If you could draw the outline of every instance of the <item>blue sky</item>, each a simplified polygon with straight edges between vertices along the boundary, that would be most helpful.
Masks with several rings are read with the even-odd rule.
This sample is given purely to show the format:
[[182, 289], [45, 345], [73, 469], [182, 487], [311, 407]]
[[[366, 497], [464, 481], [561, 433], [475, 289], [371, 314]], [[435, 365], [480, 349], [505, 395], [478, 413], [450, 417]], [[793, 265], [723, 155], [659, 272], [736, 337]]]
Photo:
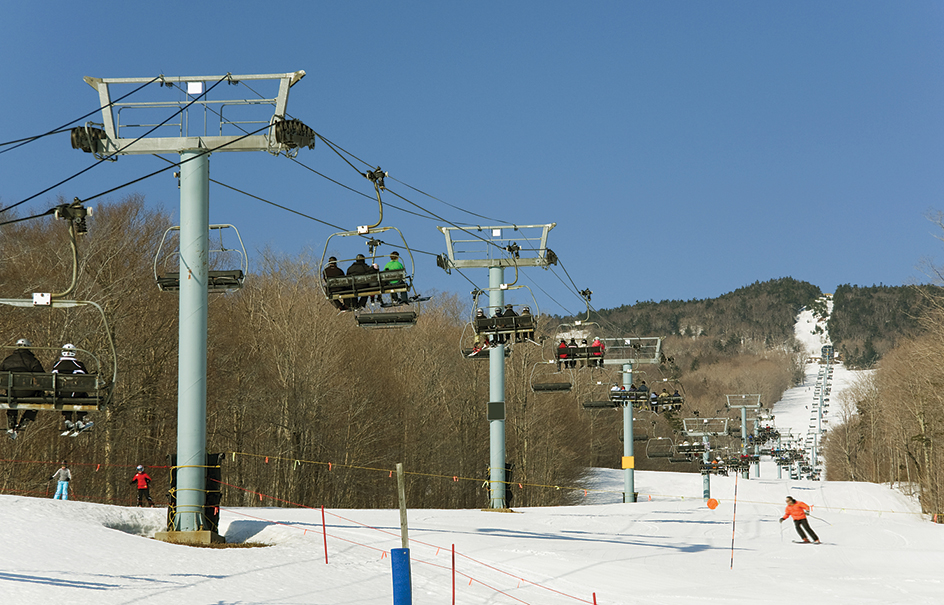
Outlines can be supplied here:
[[[398, 180], [391, 189], [450, 221], [463, 224], [487, 223], [451, 206], [517, 224], [557, 222], [548, 241], [567, 271], [529, 269], [527, 279], [543, 312], [578, 312], [582, 304], [573, 287], [593, 289], [593, 306], [606, 309], [641, 300], [711, 298], [760, 280], [789, 276], [816, 284], [827, 292], [844, 283], [898, 285], [927, 280], [918, 265], [941, 256], [941, 241], [927, 214], [944, 208], [944, 84], [944, 4], [933, 2], [511, 2], [324, 2], [268, 4], [244, 2], [54, 3], [4, 5], [0, 143], [45, 132], [97, 108], [97, 95], [81, 78], [308, 72], [291, 91], [289, 113], [332, 141]], [[358, 195], [284, 158], [258, 153], [217, 153], [210, 160], [211, 178], [347, 229], [375, 221], [376, 207], [369, 184], [323, 144], [298, 155], [303, 164], [366, 195]], [[319, 256], [332, 229], [213, 185], [210, 221], [236, 224], [252, 251], [265, 247], [293, 255], [310, 249]], [[12, 205], [89, 166], [93, 157], [71, 149], [65, 133], [0, 154], [0, 206]], [[150, 156], [128, 156], [103, 165], [17, 208], [23, 214], [47, 209], [57, 196], [87, 198], [165, 166], [165, 161]], [[413, 249], [437, 253], [445, 251], [439, 222], [388, 209], [383, 223], [400, 227]], [[458, 292], [469, 301], [470, 281], [438, 269], [430, 255], [417, 255], [417, 289]], [[175, 214], [180, 199], [175, 180], [166, 173], [114, 193], [138, 192]], [[464, 272], [477, 285], [488, 285], [485, 269]], [[142, 101], [160, 93], [154, 86], [139, 93]], [[403, 183], [443, 200], [450, 206], [406, 187]]]

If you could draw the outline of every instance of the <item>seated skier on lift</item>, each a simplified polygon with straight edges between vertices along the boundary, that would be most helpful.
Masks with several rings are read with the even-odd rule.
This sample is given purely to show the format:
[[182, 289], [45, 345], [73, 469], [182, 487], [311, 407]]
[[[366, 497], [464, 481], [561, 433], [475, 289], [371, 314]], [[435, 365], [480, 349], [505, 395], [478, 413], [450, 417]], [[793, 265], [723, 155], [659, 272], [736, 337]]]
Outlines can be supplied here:
[[[17, 372], [44, 373], [43, 366], [29, 348], [33, 345], [25, 338], [21, 338], [16, 341], [17, 349], [0, 362], [0, 371], [7, 372]], [[14, 440], [26, 425], [35, 420], [37, 412], [36, 410], [25, 410], [20, 418], [18, 409], [7, 409], [8, 427], [7, 433]], [[15, 397], [37, 397], [42, 396], [42, 391], [23, 389], [11, 389], [10, 396]]]
[[[51, 373], [72, 374], [87, 374], [87, 369], [83, 362], [76, 359], [76, 346], [70, 343], [63, 345], [60, 357], [51, 370]], [[66, 430], [62, 433], [63, 437], [73, 431], [81, 431], [93, 423], [86, 425], [85, 420], [87, 412], [79, 412], [63, 411], [62, 413]], [[72, 398], [82, 398], [87, 397], [87, 393], [81, 392], [73, 392], [68, 395]]]

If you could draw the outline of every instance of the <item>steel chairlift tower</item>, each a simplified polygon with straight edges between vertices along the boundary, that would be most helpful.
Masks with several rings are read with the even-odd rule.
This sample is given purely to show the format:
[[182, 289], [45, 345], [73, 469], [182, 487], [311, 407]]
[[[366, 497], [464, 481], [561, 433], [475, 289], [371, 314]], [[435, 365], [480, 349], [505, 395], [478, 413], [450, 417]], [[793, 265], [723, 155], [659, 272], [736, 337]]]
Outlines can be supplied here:
[[[180, 202], [178, 407], [176, 511], [166, 536], [171, 541], [215, 541], [220, 539], [205, 517], [207, 456], [206, 438], [209, 193], [209, 153], [221, 151], [261, 151], [292, 156], [302, 147], [314, 147], [314, 132], [299, 121], [287, 118], [287, 103], [290, 88], [306, 75], [303, 71], [276, 74], [179, 77], [84, 78], [98, 92], [102, 110], [102, 123], [75, 128], [72, 132], [72, 146], [106, 160], [115, 155], [176, 153], [180, 155], [179, 172]], [[112, 86], [142, 85], [151, 82], [186, 91], [186, 102], [179, 98], [145, 102], [112, 101]], [[277, 95], [271, 98], [209, 100], [206, 85], [235, 84], [250, 81], [258, 88], [257, 81], [278, 81]], [[177, 117], [171, 123], [157, 121], [176, 112]]]
[[[523, 267], [546, 267], [557, 262], [556, 256], [546, 245], [548, 233], [557, 223], [538, 225], [512, 225], [481, 227], [465, 229], [457, 227], [437, 227], [445, 236], [447, 253], [438, 257], [437, 264], [449, 273], [452, 268], [489, 268], [488, 309], [502, 309], [504, 305], [504, 293], [510, 285], [505, 282], [504, 271], [508, 266], [517, 270]], [[506, 483], [505, 436], [505, 344], [501, 343], [489, 348], [489, 399], [487, 410], [490, 432], [489, 488], [489, 508], [496, 509], [506, 508], [505, 487]]]
[[[726, 395], [727, 403], [727, 407], [731, 409], [740, 409], [741, 417], [741, 442], [742, 440], [741, 453], [742, 457], [747, 456], [747, 409], [757, 409], [761, 408], [760, 394], [730, 394]], [[742, 478], [749, 479], [749, 466], [742, 471]]]
[[[629, 388], [633, 383], [633, 365], [648, 364], [658, 364], [662, 358], [661, 349], [662, 338], [658, 337], [632, 337], [630, 338], [605, 338], [601, 339], [605, 346], [604, 365], [616, 365], [621, 367], [623, 387]], [[635, 462], [633, 438], [623, 438], [624, 451], [621, 465], [624, 471], [624, 489], [623, 502], [635, 502], [634, 474]], [[633, 435], [633, 402], [625, 402], [623, 406], [623, 435]]]
[[711, 450], [709, 437], [728, 435], [728, 418], [683, 418], [683, 433], [688, 437], [701, 437], [703, 445], [702, 464], [703, 486], [703, 498], [707, 501], [710, 497], [710, 472], [709, 465], [711, 457]]

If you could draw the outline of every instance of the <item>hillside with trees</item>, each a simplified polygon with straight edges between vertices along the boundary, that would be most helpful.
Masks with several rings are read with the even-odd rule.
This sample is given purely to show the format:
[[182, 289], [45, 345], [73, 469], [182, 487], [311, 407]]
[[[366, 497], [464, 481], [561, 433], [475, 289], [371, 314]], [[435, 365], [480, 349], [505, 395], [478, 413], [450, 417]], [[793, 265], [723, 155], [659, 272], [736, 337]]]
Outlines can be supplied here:
[[[409, 474], [408, 499], [416, 507], [471, 508], [487, 505], [489, 429], [486, 413], [489, 385], [487, 356], [473, 360], [460, 355], [469, 311], [453, 295], [439, 295], [423, 305], [416, 327], [406, 330], [364, 330], [324, 301], [317, 258], [259, 252], [242, 291], [210, 297], [208, 354], [207, 449], [223, 454], [223, 502], [230, 506], [258, 504], [257, 491], [291, 503], [337, 507], [395, 507], [396, 495], [390, 472], [401, 462]], [[76, 297], [102, 305], [117, 349], [118, 380], [109, 407], [91, 415], [96, 428], [73, 439], [60, 437], [62, 416], [43, 411], [20, 439], [1, 442], [0, 493], [42, 494], [54, 461], [67, 459], [78, 477], [74, 489], [81, 499], [128, 504], [132, 493], [128, 483], [135, 464], [166, 469], [154, 472], [153, 492], [160, 502], [169, 485], [168, 456], [176, 451], [177, 353], [177, 296], [156, 287], [152, 265], [170, 218], [135, 195], [98, 207], [81, 241]], [[753, 284], [715, 299], [641, 304], [600, 312], [592, 318], [602, 337], [664, 336], [662, 363], [635, 368], [634, 381], [684, 393], [686, 403], [678, 413], [638, 413], [636, 468], [696, 471], [695, 465], [645, 457], [646, 439], [677, 438], [681, 417], [739, 416], [724, 409], [726, 393], [758, 393], [768, 406], [794, 384], [805, 360], [792, 334], [796, 313], [821, 295], [816, 286], [785, 278]], [[553, 370], [553, 346], [561, 318], [541, 317], [536, 336], [546, 344], [516, 343], [506, 363], [506, 458], [511, 467], [508, 493], [513, 506], [557, 505], [581, 498], [581, 478], [588, 467], [620, 468], [624, 437], [619, 409], [587, 410], [582, 404], [606, 396], [611, 385], [622, 381], [618, 369], [577, 368], [561, 374], [573, 383], [573, 392], [543, 394], [531, 391], [534, 377]], [[4, 226], [0, 240], [0, 298], [29, 298], [33, 292], [63, 291], [71, 278], [72, 258], [66, 226], [50, 218]], [[47, 370], [66, 341], [93, 353], [107, 350], [104, 328], [94, 315], [55, 309], [0, 309], [0, 344], [9, 346], [22, 336], [30, 339]]]
[[851, 285], [840, 285], [833, 295], [833, 308], [828, 324], [829, 335], [835, 347], [847, 366], [854, 369], [866, 369], [872, 367], [901, 340], [913, 338], [925, 331], [920, 320], [932, 306], [930, 297], [941, 296], [941, 289], [935, 286], [904, 286], [900, 287], [882, 286], [863, 287]]
[[906, 489], [918, 493], [924, 511], [935, 514], [944, 514], [944, 382], [941, 377], [941, 360], [944, 356], [944, 297], [937, 295], [926, 300], [924, 314], [917, 319], [921, 332], [918, 336], [898, 339], [896, 346], [884, 355], [873, 372], [865, 374], [854, 387], [843, 392], [840, 398], [841, 409], [840, 424], [832, 428], [825, 442], [828, 480], [864, 481], [905, 484]]
[[[797, 314], [802, 308], [810, 305], [823, 294], [817, 286], [787, 277], [751, 284], [716, 298], [687, 301], [669, 300], [658, 302], [641, 302], [634, 305], [599, 311], [597, 315], [602, 320], [629, 334], [677, 337], [700, 342], [705, 353], [713, 352], [721, 356], [762, 351], [788, 346], [793, 338], [793, 326]], [[697, 365], [701, 358], [696, 356], [690, 361]]]

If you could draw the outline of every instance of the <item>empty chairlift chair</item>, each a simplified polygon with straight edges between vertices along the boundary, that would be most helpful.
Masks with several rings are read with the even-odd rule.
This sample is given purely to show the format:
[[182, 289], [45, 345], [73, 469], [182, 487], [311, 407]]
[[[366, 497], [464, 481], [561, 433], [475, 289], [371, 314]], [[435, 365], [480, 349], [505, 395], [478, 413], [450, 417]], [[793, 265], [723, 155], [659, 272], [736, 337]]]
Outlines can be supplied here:
[[[209, 293], [222, 293], [242, 289], [248, 270], [248, 257], [239, 232], [233, 225], [225, 224], [209, 225], [208, 254], [207, 289]], [[179, 226], [172, 226], [165, 232], [154, 260], [154, 276], [160, 291], [180, 291], [179, 254]], [[230, 229], [235, 235], [235, 241], [239, 247], [228, 248], [224, 244], [224, 233], [229, 233]]]
[[545, 362], [538, 362], [532, 369], [530, 380], [530, 384], [532, 392], [537, 393], [551, 393], [570, 392], [573, 388], [573, 383], [570, 371], [555, 372], [556, 366], [556, 361], [547, 361]]
[[672, 439], [665, 437], [658, 437], [647, 441], [646, 452], [647, 458], [668, 458], [672, 456], [674, 451], [674, 443]]

